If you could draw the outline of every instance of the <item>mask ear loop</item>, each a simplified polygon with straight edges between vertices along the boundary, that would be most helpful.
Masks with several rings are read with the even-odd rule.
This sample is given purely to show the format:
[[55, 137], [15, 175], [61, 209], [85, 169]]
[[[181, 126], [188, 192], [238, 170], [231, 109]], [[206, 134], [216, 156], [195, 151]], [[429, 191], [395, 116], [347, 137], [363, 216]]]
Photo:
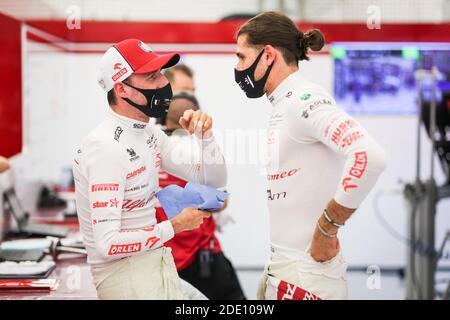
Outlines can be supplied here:
[[[134, 102], [128, 98], [123, 98], [119, 97], [124, 100], [134, 107], [141, 111], [141, 112], [145, 113], [146, 105], [140, 105]], [[139, 89], [130, 84], [123, 81], [122, 82], [122, 83], [138, 91], [138, 92], [142, 92]], [[150, 104], [150, 108], [152, 108], [152, 105], [154, 97], [152, 97], [152, 101], [149, 102], [146, 96], [147, 104], [151, 103]]]
[[139, 88], [137, 88], [134, 86], [124, 81], [122, 81], [122, 83], [138, 91], [139, 92], [140, 92]]
[[[256, 70], [257, 64], [262, 57], [263, 53], [264, 55], [265, 49], [264, 47], [258, 55], [255, 61], [256, 62], [255, 66], [255, 70]], [[269, 68], [273, 65], [274, 61], [272, 61], [272, 62], [268, 68]]]
[[[266, 81], [269, 75], [274, 63], [274, 61], [272, 61], [272, 62], [267, 69], [263, 77], [259, 80], [257, 82], [262, 81]], [[253, 74], [256, 70], [257, 65], [259, 62], [259, 61], [264, 53], [265, 52], [265, 48], [264, 47], [258, 55], [257, 58], [254, 63], [254, 69]], [[254, 74], [253, 77], [255, 80], [256, 81], [255, 76]]]
[[249, 70], [253, 69], [253, 74], [252, 76], [254, 80], [255, 78], [255, 74], [257, 66], [264, 53], [265, 50], [264, 47], [258, 55], [254, 62], [252, 64], [247, 70]]
[[255, 62], [259, 62], [259, 61], [264, 53], [265, 49], [264, 47], [258, 55], [255, 61]]

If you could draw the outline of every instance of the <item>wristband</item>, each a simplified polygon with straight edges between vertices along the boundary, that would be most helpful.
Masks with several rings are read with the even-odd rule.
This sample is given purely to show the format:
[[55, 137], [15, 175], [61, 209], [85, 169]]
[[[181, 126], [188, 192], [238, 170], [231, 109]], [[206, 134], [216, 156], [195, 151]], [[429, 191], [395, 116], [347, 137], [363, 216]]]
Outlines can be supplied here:
[[339, 228], [344, 226], [346, 224], [339, 224], [337, 223], [332, 219], [331, 218], [328, 214], [326, 209], [325, 208], [323, 214], [325, 218], [329, 223], [335, 227]]

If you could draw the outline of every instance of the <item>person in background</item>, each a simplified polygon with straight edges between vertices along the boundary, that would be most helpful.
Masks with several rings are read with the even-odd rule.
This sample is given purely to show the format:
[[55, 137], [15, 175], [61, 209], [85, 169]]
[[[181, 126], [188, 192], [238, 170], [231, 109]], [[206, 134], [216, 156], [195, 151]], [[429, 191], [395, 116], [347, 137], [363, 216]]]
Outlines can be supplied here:
[[[189, 93], [191, 96], [195, 95], [196, 89], [194, 81], [194, 74], [193, 70], [184, 64], [180, 64], [164, 71], [164, 74], [168, 80], [171, 84], [174, 95], [183, 92]], [[156, 119], [156, 124], [160, 125], [162, 129], [165, 129], [165, 125], [166, 121], [167, 113]]]
[[173, 93], [183, 92], [187, 92], [193, 94], [195, 94], [196, 89], [194, 81], [194, 73], [191, 68], [184, 64], [179, 64], [170, 69], [167, 69], [164, 73], [168, 80], [173, 86]]
[[[214, 216], [204, 219], [199, 228], [177, 234], [174, 238], [164, 244], [171, 247], [176, 266], [180, 277], [198, 289], [210, 299], [244, 300], [245, 297], [234, 269], [231, 263], [223, 253], [219, 241], [215, 235], [216, 225]], [[193, 73], [186, 65], [180, 65], [167, 70], [165, 74], [171, 82], [172, 87], [181, 90], [174, 94], [167, 115], [165, 123], [165, 132], [171, 140], [176, 141], [190, 138], [179, 124], [179, 120], [187, 110], [199, 111], [199, 104], [195, 96], [189, 90], [183, 91], [182, 89], [195, 89], [192, 77]], [[187, 182], [160, 170], [160, 187], [163, 188], [171, 184], [175, 184], [184, 187]], [[168, 220], [163, 210], [160, 206], [156, 211], [157, 222]], [[217, 217], [224, 214], [223, 209], [219, 212], [213, 214]], [[179, 66], [175, 72], [167, 72]]]

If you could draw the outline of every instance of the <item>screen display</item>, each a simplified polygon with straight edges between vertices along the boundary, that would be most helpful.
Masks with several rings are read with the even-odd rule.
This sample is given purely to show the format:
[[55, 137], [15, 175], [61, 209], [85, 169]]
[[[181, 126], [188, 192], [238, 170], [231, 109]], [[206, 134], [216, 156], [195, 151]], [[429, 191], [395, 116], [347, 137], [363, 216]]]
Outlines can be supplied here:
[[20, 221], [25, 218], [25, 213], [18, 199], [14, 190], [15, 189], [11, 189], [5, 192], [5, 199], [11, 209], [12, 213], [16, 217], [18, 221]]
[[[3, 199], [3, 195], [2, 197], [0, 192], [0, 242], [4, 240], [5, 234], [6, 224], [4, 211], [3, 204], [4, 206]], [[0, 190], [1, 192], [1, 188]]]
[[[423, 69], [430, 70], [434, 67], [440, 72], [440, 81], [450, 81], [450, 45], [444, 44], [376, 43], [334, 43], [330, 52], [335, 62], [334, 83], [335, 97], [338, 104], [350, 114], [361, 115], [403, 115], [414, 114], [418, 111], [417, 102], [417, 83], [414, 75], [416, 70]], [[432, 80], [423, 80], [423, 99], [427, 100], [431, 99]], [[436, 99], [440, 101], [442, 93], [437, 90]]]

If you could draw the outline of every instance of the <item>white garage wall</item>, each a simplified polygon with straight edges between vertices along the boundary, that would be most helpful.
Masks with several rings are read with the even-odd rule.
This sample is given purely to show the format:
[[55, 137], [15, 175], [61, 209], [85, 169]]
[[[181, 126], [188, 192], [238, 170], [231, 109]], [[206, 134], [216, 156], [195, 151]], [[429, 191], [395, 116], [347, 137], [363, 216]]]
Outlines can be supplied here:
[[[56, 182], [60, 179], [63, 168], [72, 165], [72, 157], [79, 142], [102, 118], [107, 107], [105, 94], [96, 83], [96, 64], [101, 55], [87, 54], [76, 55], [48, 52], [44, 53], [30, 53], [27, 62], [25, 113], [29, 116], [26, 123], [28, 135], [25, 153], [15, 159], [13, 164], [22, 185], [39, 180], [49, 180]], [[350, 265], [362, 265], [399, 266], [405, 264], [406, 250], [405, 244], [397, 240], [383, 227], [375, 213], [373, 205], [373, 194], [384, 189], [401, 189], [398, 180], [412, 182], [415, 168], [416, 117], [391, 117], [362, 117], [358, 118], [386, 150], [388, 157], [388, 167], [375, 189], [342, 232], [342, 246]], [[224, 250], [237, 266], [262, 266], [268, 255], [269, 249], [265, 180], [258, 164], [231, 164], [229, 168], [229, 180], [228, 189], [232, 194], [228, 211], [237, 222], [227, 226], [220, 236]], [[247, 100], [234, 81], [233, 70], [236, 57], [229, 55], [184, 55], [183, 60], [195, 70], [198, 96], [202, 107], [214, 117], [216, 131], [218, 136], [226, 137], [230, 130], [239, 129], [245, 132], [264, 129], [271, 107], [266, 99]], [[333, 81], [333, 63], [328, 55], [315, 55], [311, 61], [300, 64], [305, 76], [331, 90]], [[402, 234], [406, 234], [406, 214], [401, 195], [393, 194], [382, 198], [380, 202], [381, 213], [390, 226]], [[439, 207], [437, 219], [437, 241], [440, 242], [446, 229], [450, 226], [449, 203], [444, 201]], [[429, 157], [424, 154], [423, 160], [426, 164]], [[225, 148], [225, 154], [231, 151]], [[423, 143], [427, 146], [426, 138]]]

